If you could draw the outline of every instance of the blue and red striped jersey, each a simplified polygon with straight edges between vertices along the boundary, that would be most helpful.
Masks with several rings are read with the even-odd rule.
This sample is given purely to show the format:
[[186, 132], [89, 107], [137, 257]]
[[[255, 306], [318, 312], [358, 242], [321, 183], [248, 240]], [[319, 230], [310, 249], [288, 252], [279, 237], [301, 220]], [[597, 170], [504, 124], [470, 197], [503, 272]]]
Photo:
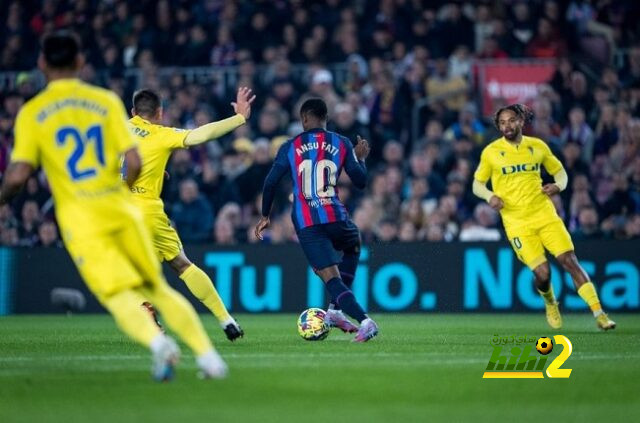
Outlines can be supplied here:
[[353, 146], [350, 140], [336, 133], [317, 128], [302, 133], [284, 143], [279, 150], [270, 173], [266, 178], [263, 193], [263, 215], [267, 216], [270, 212], [275, 186], [284, 174], [289, 171], [293, 181], [293, 201], [292, 218], [296, 231], [310, 226], [347, 220], [349, 216], [345, 207], [341, 202], [338, 196], [337, 182], [344, 168], [356, 187], [363, 188], [366, 184], [366, 168], [363, 162], [359, 162], [354, 152]]

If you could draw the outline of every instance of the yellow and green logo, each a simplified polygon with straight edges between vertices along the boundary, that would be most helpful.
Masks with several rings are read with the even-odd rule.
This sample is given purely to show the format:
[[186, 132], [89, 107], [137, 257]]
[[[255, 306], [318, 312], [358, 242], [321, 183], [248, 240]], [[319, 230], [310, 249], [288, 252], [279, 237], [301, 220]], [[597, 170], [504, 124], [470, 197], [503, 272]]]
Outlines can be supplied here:
[[[572, 353], [572, 345], [569, 339], [563, 335], [557, 335], [550, 337], [510, 336], [501, 337], [495, 334], [491, 341], [494, 348], [482, 378], [544, 378], [544, 373], [550, 378], [569, 378], [572, 370], [560, 368], [566, 361]], [[558, 344], [564, 348], [547, 366], [548, 356]], [[506, 345], [513, 344], [510, 349]]]

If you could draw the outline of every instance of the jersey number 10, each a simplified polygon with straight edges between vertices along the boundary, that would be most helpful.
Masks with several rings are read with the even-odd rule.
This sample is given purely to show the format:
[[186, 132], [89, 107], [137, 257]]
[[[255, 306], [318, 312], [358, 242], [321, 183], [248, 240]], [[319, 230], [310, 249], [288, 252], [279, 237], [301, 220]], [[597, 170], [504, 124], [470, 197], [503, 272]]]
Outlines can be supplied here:
[[72, 139], [75, 143], [75, 147], [67, 161], [67, 168], [73, 181], [77, 181], [96, 176], [96, 167], [90, 167], [83, 169], [78, 169], [78, 163], [86, 153], [85, 146], [92, 142], [94, 145], [96, 158], [100, 165], [104, 167], [105, 163], [102, 129], [100, 125], [95, 125], [88, 128], [84, 135], [76, 127], [63, 127], [58, 130], [56, 134], [56, 141], [58, 146], [61, 147], [65, 145], [68, 139]]
[[316, 191], [315, 196], [322, 198], [331, 197], [335, 196], [335, 186], [337, 182], [337, 166], [333, 161], [324, 159], [315, 163], [315, 169], [313, 169], [313, 162], [310, 158], [301, 162], [298, 167], [298, 175], [301, 176], [302, 184], [302, 191], [305, 198], [310, 199], [314, 198], [312, 178], [315, 178]]

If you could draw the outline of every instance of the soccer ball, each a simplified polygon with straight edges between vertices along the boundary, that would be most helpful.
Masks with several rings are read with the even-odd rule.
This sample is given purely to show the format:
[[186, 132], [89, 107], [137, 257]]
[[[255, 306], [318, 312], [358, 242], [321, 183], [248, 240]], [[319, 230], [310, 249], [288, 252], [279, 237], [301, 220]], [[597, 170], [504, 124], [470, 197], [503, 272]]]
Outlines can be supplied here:
[[548, 337], [542, 337], [537, 340], [536, 344], [536, 348], [539, 353], [543, 355], [547, 355], [548, 354], [552, 351], [553, 347], [553, 341]]
[[317, 308], [309, 308], [301, 313], [297, 321], [298, 332], [303, 339], [310, 341], [317, 341], [325, 339], [328, 335], [330, 329], [325, 320], [325, 316], [326, 314], [324, 310]]

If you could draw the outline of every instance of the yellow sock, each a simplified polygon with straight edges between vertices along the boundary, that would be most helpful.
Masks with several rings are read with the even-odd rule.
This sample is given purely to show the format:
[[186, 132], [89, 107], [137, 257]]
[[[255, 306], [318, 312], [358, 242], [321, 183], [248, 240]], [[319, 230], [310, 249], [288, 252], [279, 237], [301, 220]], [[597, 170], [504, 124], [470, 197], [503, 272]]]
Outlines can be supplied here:
[[189, 302], [181, 295], [165, 283], [157, 285], [147, 286], [139, 288], [140, 292], [160, 311], [163, 319], [172, 331], [176, 333], [194, 352], [198, 356], [210, 351], [213, 347], [195, 311]]
[[212, 312], [219, 322], [223, 322], [230, 319], [231, 317], [208, 275], [193, 263], [179, 276], [187, 286], [192, 293], [197, 298]]
[[149, 348], [153, 339], [161, 332], [147, 311], [140, 306], [146, 299], [137, 292], [130, 290], [125, 290], [108, 297], [101, 299], [102, 304], [107, 308], [114, 318], [120, 329], [131, 338], [143, 345]]
[[580, 287], [577, 292], [580, 296], [587, 304], [595, 315], [602, 311], [602, 307], [600, 303], [599, 298], [596, 292], [595, 287], [592, 282], [587, 282]]
[[557, 303], [556, 302], [556, 300], [554, 292], [553, 287], [550, 283], [549, 285], [549, 289], [546, 293], [538, 289], [538, 293], [543, 297], [545, 304], [549, 304], [549, 305]]

